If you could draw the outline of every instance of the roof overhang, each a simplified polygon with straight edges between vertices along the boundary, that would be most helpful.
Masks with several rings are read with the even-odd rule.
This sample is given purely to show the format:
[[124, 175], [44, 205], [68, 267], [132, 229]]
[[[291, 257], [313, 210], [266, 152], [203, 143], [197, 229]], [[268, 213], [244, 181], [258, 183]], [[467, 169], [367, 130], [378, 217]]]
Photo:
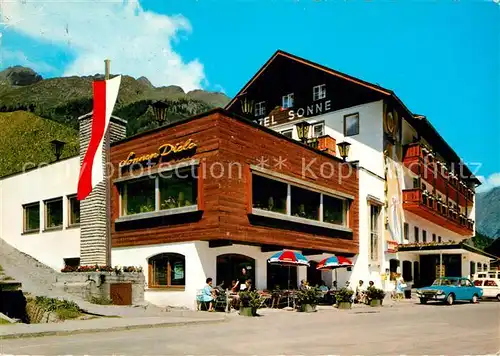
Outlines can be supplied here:
[[451, 243], [426, 243], [404, 244], [398, 244], [398, 252], [410, 252], [415, 253], [420, 255], [433, 254], [439, 253], [440, 251], [447, 254], [453, 254], [472, 253], [483, 256], [489, 258], [493, 260], [499, 260], [499, 257], [486, 252], [469, 245], [462, 242], [458, 243], [455, 242]]

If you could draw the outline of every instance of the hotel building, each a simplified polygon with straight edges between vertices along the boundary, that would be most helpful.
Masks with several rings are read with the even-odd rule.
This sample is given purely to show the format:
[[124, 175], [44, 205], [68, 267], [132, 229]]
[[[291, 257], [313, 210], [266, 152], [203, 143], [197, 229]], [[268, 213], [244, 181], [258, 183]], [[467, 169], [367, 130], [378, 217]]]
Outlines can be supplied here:
[[[287, 288], [288, 269], [269, 265], [266, 260], [275, 252], [285, 248], [301, 251], [311, 262], [311, 266], [291, 269], [292, 287], [301, 279], [317, 282], [372, 280], [387, 290], [394, 288], [392, 281], [399, 272], [409, 284], [416, 286], [428, 284], [437, 276], [469, 276], [488, 267], [492, 256], [462, 243], [474, 234], [474, 189], [480, 183], [424, 116], [412, 114], [394, 92], [278, 50], [224, 109], [218, 109], [128, 138], [122, 129], [113, 139], [109, 159], [112, 174], [108, 182], [110, 193], [110, 209], [96, 209], [96, 194], [83, 203], [80, 223], [80, 206], [75, 197], [80, 158], [76, 157], [0, 180], [1, 213], [0, 236], [15, 247], [55, 269], [71, 264], [101, 263], [94, 250], [105, 248], [108, 230], [112, 265], [142, 266], [147, 280], [145, 298], [154, 304], [193, 307], [197, 289], [202, 288], [207, 277], [227, 286], [246, 268], [258, 289]], [[333, 273], [316, 271], [315, 264], [332, 253], [353, 259], [354, 267]], [[20, 186], [30, 188], [18, 195]], [[125, 124], [115, 117], [115, 125]]]

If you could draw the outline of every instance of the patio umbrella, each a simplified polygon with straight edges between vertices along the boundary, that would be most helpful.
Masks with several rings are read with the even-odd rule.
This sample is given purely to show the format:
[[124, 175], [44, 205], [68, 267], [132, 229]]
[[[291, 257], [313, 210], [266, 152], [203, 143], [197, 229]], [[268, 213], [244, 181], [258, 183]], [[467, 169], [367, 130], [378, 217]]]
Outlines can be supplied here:
[[[293, 266], [309, 266], [309, 262], [301, 253], [289, 250], [284, 250], [274, 254], [274, 255], [270, 257], [268, 261], [270, 264], [274, 264], [288, 267], [288, 290], [290, 290], [290, 268]], [[287, 302], [289, 308], [289, 293], [288, 295]]]
[[335, 269], [335, 278], [337, 281], [337, 269], [339, 268], [343, 268], [352, 267], [353, 265], [352, 261], [346, 257], [333, 255], [333, 256], [324, 259], [319, 262], [316, 268], [319, 270], [331, 270]]

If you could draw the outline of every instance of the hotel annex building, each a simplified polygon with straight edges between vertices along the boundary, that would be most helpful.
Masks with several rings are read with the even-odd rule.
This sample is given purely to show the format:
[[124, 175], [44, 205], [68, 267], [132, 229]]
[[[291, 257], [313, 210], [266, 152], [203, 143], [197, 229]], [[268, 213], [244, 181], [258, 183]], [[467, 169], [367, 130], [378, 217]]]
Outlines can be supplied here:
[[[57, 270], [68, 264], [102, 263], [92, 250], [111, 243], [111, 265], [142, 266], [147, 279], [145, 299], [159, 305], [193, 307], [197, 289], [202, 288], [208, 276], [227, 287], [246, 268], [258, 289], [287, 288], [287, 269], [269, 265], [266, 260], [275, 252], [284, 248], [302, 251], [311, 262], [311, 266], [292, 269], [292, 286], [302, 279], [318, 282], [371, 280], [387, 290], [394, 288], [392, 281], [399, 272], [407, 282], [415, 286], [428, 284], [437, 276], [469, 276], [488, 267], [493, 256], [464, 244], [464, 240], [474, 235], [474, 191], [479, 182], [424, 116], [412, 114], [394, 92], [278, 50], [224, 109], [218, 109], [125, 139], [123, 122], [115, 117], [115, 125], [122, 125], [111, 146], [110, 209], [97, 209], [91, 199], [79, 203], [75, 198], [79, 170], [80, 156], [0, 179], [0, 237], [13, 246]], [[332, 253], [353, 258], [354, 267], [333, 272], [315, 271], [315, 264]], [[339, 148], [350, 145], [348, 156], [340, 157]], [[110, 238], [101, 243], [108, 230]]]

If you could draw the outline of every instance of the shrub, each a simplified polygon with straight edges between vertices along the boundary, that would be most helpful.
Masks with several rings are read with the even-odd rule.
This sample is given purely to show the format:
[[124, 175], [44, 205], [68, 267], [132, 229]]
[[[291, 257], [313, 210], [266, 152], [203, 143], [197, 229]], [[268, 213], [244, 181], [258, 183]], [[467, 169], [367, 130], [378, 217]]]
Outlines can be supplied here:
[[261, 303], [262, 303], [263, 299], [260, 294], [256, 291], [243, 291], [239, 293], [240, 306], [243, 307], [249, 307], [256, 308], [260, 307]]
[[345, 302], [351, 303], [354, 292], [353, 290], [344, 287], [340, 289], [335, 293], [336, 303]]
[[73, 319], [78, 317], [82, 314], [80, 309], [78, 305], [73, 301], [63, 300], [40, 296], [35, 297], [35, 304], [45, 311], [55, 313], [61, 321], [62, 320]]
[[297, 292], [297, 296], [298, 304], [301, 305], [308, 304], [313, 305], [317, 305], [318, 303], [321, 299], [323, 295], [321, 291], [317, 288], [308, 288], [310, 289], [300, 290]]
[[112, 304], [112, 300], [106, 297], [102, 296], [96, 297], [98, 296], [93, 296], [90, 298], [90, 302], [93, 304], [104, 305], [110, 305]]
[[375, 287], [368, 287], [367, 290], [366, 295], [369, 300], [383, 300], [385, 296], [385, 292], [381, 289], [379, 289]]

